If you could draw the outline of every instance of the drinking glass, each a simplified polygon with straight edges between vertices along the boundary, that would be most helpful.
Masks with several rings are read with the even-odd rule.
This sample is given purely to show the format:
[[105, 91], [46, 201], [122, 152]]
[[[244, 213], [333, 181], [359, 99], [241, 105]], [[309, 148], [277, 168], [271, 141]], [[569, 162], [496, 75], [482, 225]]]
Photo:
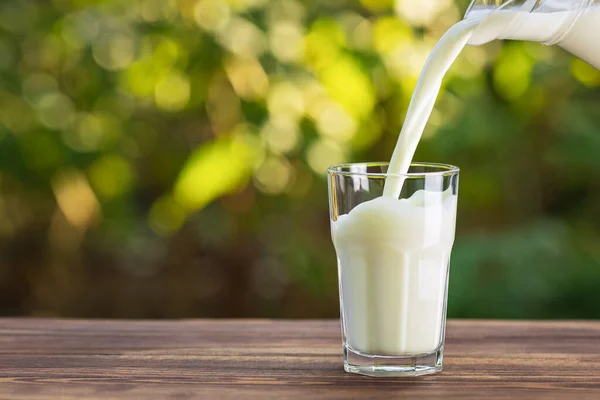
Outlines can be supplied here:
[[[459, 171], [455, 166], [429, 163], [413, 163], [407, 174], [387, 174], [388, 163], [339, 164], [328, 169], [329, 200], [332, 237], [337, 256], [344, 364], [345, 371], [372, 376], [417, 376], [441, 371], [444, 347], [447, 293], [450, 253], [454, 241]], [[400, 188], [398, 197], [382, 195], [386, 181]]]

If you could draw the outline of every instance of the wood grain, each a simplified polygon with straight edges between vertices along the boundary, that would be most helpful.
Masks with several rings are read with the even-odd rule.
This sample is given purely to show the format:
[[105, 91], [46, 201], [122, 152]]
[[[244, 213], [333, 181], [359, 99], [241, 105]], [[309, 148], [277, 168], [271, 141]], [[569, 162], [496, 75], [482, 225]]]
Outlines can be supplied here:
[[600, 399], [600, 322], [452, 321], [448, 323], [444, 371], [437, 375], [409, 379], [371, 378], [348, 374], [343, 371], [339, 321], [200, 320], [151, 322], [143, 321], [99, 321], [24, 319], [0, 319], [0, 398], [19, 399], [234, 399], [292, 398], [313, 399], [385, 398], [416, 399], [523, 399], [527, 398], [570, 399]]

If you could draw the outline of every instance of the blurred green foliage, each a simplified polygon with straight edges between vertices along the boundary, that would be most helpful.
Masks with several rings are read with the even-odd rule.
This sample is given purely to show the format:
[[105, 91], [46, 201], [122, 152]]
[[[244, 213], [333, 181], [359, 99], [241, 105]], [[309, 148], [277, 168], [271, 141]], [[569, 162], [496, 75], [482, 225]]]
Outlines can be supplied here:
[[[4, 0], [0, 5], [0, 306], [1, 314], [106, 317], [261, 316], [294, 317], [332, 317], [338, 314], [336, 263], [330, 237], [324, 169], [339, 162], [389, 159], [420, 69], [433, 46], [446, 29], [460, 19], [467, 3], [448, 0], [334, 0], [325, 2], [289, 0]], [[496, 43], [466, 49], [450, 72], [415, 159], [456, 164], [463, 168], [458, 233], [452, 262], [449, 313], [453, 317], [600, 318], [596, 288], [600, 286], [600, 72], [556, 49], [532, 43]]]

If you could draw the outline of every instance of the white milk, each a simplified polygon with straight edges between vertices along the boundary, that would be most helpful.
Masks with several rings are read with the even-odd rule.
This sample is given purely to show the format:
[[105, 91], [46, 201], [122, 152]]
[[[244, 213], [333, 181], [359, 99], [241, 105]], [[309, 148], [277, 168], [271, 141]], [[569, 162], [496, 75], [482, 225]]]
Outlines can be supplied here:
[[446, 283], [450, 254], [454, 238], [457, 196], [450, 193], [418, 191], [409, 199], [399, 200], [384, 196], [357, 206], [350, 214], [341, 216], [336, 222], [332, 222], [332, 236], [337, 253], [340, 271], [342, 311], [344, 315], [344, 329], [348, 344], [352, 349], [369, 354], [392, 355], [420, 354], [433, 352], [440, 345], [446, 290]]
[[[388, 173], [401, 174], [406, 174], [408, 170], [426, 124], [430, 116], [441, 87], [442, 79], [471, 37], [473, 31], [486, 16], [462, 21], [456, 24], [447, 31], [433, 49], [422, 71], [412, 97], [402, 129], [389, 166]], [[400, 178], [387, 178], [383, 195], [398, 198], [404, 180]]]
[[[338, 258], [345, 333], [348, 345], [355, 350], [369, 354], [398, 355], [431, 353], [439, 346], [442, 336], [445, 289], [450, 253], [454, 238], [456, 211], [456, 196], [449, 193], [417, 192], [410, 199], [398, 200], [404, 178], [388, 178], [384, 190], [384, 196], [359, 205], [349, 213], [332, 222], [332, 235]], [[600, 37], [600, 6], [589, 10], [567, 34], [559, 31], [565, 20], [574, 16], [569, 12], [530, 12], [474, 10], [463, 20], [448, 30], [433, 50], [422, 72], [414, 92], [403, 127], [387, 172], [401, 175], [407, 173], [413, 156], [439, 92], [444, 75], [466, 44], [481, 44], [497, 38], [505, 38], [549, 42], [558, 41], [559, 45], [600, 69], [600, 46], [596, 42]]]
[[[367, 354], [400, 355], [432, 353], [439, 347], [442, 335], [449, 258], [454, 238], [457, 196], [447, 192], [418, 191], [409, 199], [397, 199], [404, 180], [387, 178], [383, 197], [357, 205], [349, 214], [340, 216], [337, 221], [332, 221], [332, 236], [338, 259], [342, 308], [347, 344], [353, 349]], [[406, 173], [426, 123], [431, 113], [445, 73], [468, 41], [478, 21], [469, 20], [458, 23], [443, 36], [431, 54], [419, 79], [388, 172]]]
[[[443, 77], [466, 44], [479, 45], [497, 39], [512, 39], [548, 43], [557, 41], [558, 45], [600, 70], [600, 46], [597, 42], [600, 38], [600, 6], [591, 7], [581, 14], [577, 11], [564, 11], [552, 12], [552, 8], [542, 6], [535, 12], [512, 10], [475, 9], [468, 13], [467, 18], [451, 27], [438, 42], [430, 55], [419, 78], [396, 146], [390, 164], [388, 173], [403, 174], [407, 172], [440, 90]], [[386, 181], [384, 195], [398, 198], [403, 182], [401, 177]]]

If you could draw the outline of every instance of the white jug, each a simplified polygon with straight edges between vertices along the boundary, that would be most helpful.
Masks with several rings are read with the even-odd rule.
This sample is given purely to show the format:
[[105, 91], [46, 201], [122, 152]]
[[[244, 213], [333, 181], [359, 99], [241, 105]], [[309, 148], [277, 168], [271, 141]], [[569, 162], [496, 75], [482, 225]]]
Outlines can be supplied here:
[[592, 0], [516, 0], [500, 1], [474, 0], [465, 15], [465, 19], [484, 19], [475, 30], [468, 44], [479, 45], [495, 39], [509, 39], [539, 42], [549, 45], [558, 45], [596, 68], [600, 70], [600, 1]]

